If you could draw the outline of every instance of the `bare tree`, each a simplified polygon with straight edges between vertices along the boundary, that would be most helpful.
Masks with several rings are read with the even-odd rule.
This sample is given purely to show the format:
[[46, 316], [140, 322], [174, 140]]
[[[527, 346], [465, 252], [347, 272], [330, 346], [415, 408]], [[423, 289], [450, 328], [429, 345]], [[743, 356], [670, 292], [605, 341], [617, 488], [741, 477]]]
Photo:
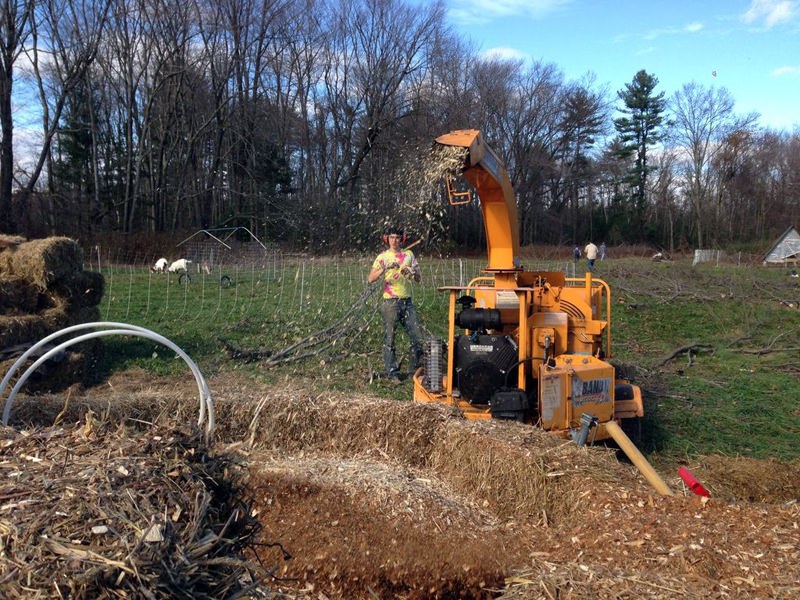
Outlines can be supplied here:
[[[543, 227], [544, 222], [561, 211], [555, 199], [559, 196], [560, 182], [558, 161], [559, 125], [563, 117], [565, 92], [563, 77], [555, 65], [538, 62], [528, 64], [518, 61], [488, 57], [469, 60], [468, 87], [474, 90], [470, 113], [465, 116], [467, 126], [480, 129], [504, 160], [517, 193], [520, 217], [521, 243], [543, 241], [545, 229], [552, 225], [559, 230], [561, 226], [558, 217], [549, 221], [547, 227]], [[482, 231], [479, 211], [475, 210], [472, 228]], [[475, 237], [473, 231], [468, 231], [468, 236]]]
[[[92, 0], [50, 0], [36, 5], [35, 18], [31, 21], [32, 43], [29, 56], [36, 79], [41, 101], [43, 141], [40, 153], [26, 184], [21, 188], [21, 202], [34, 190], [45, 164], [49, 165], [48, 176], [52, 178], [53, 166], [51, 145], [56, 134], [67, 100], [76, 88], [85, 82], [86, 74], [95, 60], [99, 44], [105, 29], [109, 3]], [[50, 223], [56, 223], [56, 205], [51, 203]], [[52, 179], [48, 188], [52, 191]]]
[[720, 149], [722, 140], [734, 130], [750, 126], [756, 119], [755, 114], [738, 118], [734, 112], [734, 100], [727, 88], [706, 87], [693, 81], [684, 85], [681, 90], [675, 93], [671, 101], [671, 109], [674, 121], [673, 140], [683, 153], [687, 193], [692, 208], [693, 224], [697, 244], [701, 249], [708, 240], [707, 221], [710, 229], [711, 215], [708, 210], [713, 172], [711, 166], [715, 156]]
[[346, 239], [348, 226], [352, 231], [359, 228], [359, 221], [367, 228], [381, 226], [376, 221], [378, 214], [391, 214], [392, 202], [393, 191], [380, 161], [370, 167], [375, 180], [385, 180], [369, 196], [361, 195], [370, 187], [362, 185], [365, 161], [375, 153], [374, 159], [392, 158], [382, 153], [398, 142], [391, 135], [404, 119], [414, 114], [414, 102], [410, 93], [412, 77], [427, 66], [428, 54], [425, 50], [429, 39], [444, 18], [443, 5], [439, 2], [422, 8], [409, 5], [399, 0], [360, 0], [356, 2], [339, 4], [332, 13], [325, 67], [323, 75], [324, 96], [318, 107], [320, 120], [326, 124], [328, 146], [320, 151], [323, 162], [320, 166], [326, 174], [328, 186], [326, 202], [321, 214], [335, 216], [339, 226], [333, 237], [340, 240]]
[[657, 165], [655, 171], [655, 177], [650, 194], [654, 201], [654, 222], [662, 232], [661, 239], [666, 241], [665, 245], [670, 252], [675, 252], [676, 246], [678, 220], [681, 212], [677, 196], [677, 183], [675, 179], [676, 172], [674, 167], [676, 160], [675, 150], [665, 150], [656, 154]]
[[0, 212], [5, 218], [7, 232], [17, 232], [11, 202], [14, 175], [12, 93], [13, 89], [15, 64], [21, 53], [25, 42], [30, 32], [29, 26], [32, 19], [34, 4], [33, 0], [1, 0], [0, 9]]

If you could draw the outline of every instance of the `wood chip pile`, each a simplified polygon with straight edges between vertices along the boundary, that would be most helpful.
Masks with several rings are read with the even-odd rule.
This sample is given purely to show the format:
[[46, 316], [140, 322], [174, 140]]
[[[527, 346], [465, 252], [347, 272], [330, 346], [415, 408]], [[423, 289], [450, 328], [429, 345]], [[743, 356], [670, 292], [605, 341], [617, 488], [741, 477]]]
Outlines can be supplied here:
[[[711, 457], [689, 467], [716, 495], [710, 500], [697, 497], [684, 487], [675, 469], [663, 474], [677, 497], [658, 496], [632, 466], [618, 462], [614, 452], [600, 448], [582, 449], [535, 429], [513, 423], [464, 421], [444, 408], [337, 394], [312, 396], [293, 386], [265, 393], [250, 423], [251, 485], [257, 482], [261, 522], [276, 533], [294, 557], [283, 565], [280, 575], [304, 582], [310, 598], [318, 591], [335, 598], [356, 597], [371, 589], [381, 597], [400, 597], [603, 598], [792, 598], [800, 596], [800, 491], [796, 464]], [[244, 414], [236, 427], [245, 432]], [[234, 425], [234, 414], [223, 420]]]
[[[626, 481], [636, 480], [629, 470], [620, 466], [613, 451], [596, 448], [590, 452], [536, 428], [516, 423], [478, 423], [466, 420], [457, 410], [433, 404], [404, 403], [378, 399], [353, 399], [339, 393], [324, 397], [308, 397], [296, 391], [288, 394], [284, 391], [263, 397], [248, 426], [250, 445], [288, 452], [310, 451], [352, 456], [378, 451], [409, 467], [430, 469], [456, 489], [479, 495], [499, 516], [530, 519], [547, 523], [562, 521], [580, 506], [579, 496], [583, 486], [613, 478]], [[230, 426], [242, 418], [231, 415], [219, 419]], [[245, 422], [237, 426], [243, 431]]]
[[90, 409], [83, 422], [71, 427], [55, 426], [20, 432], [4, 427], [0, 435], [0, 598], [168, 598], [221, 599], [241, 592], [266, 573], [248, 562], [241, 553], [259, 528], [239, 492], [243, 467], [224, 454], [212, 455], [199, 434], [175, 424], [138, 431], [100, 422]]
[[230, 372], [209, 379], [217, 410], [217, 450], [213, 453], [180, 423], [192, 423], [197, 411], [195, 386], [141, 372], [117, 373], [104, 387], [80, 391], [67, 403], [56, 394], [18, 399], [11, 421], [25, 431], [0, 430], [0, 597], [201, 598], [501, 598], [800, 598], [800, 512], [797, 463], [707, 457], [689, 466], [713, 495], [702, 500], [684, 487], [674, 468], [659, 470], [677, 495], [658, 496], [631, 465], [618, 461], [613, 451], [599, 447], [583, 448], [517, 423], [467, 421], [447, 407], [388, 400], [365, 394], [318, 392], [297, 379], [269, 386]]
[[[99, 320], [99, 304], [103, 296], [104, 282], [102, 274], [83, 270], [83, 254], [79, 245], [69, 238], [57, 237], [27, 241], [22, 238], [0, 235], [0, 372], [5, 373], [12, 361], [31, 345], [53, 332], [75, 324]], [[55, 387], [58, 381], [72, 382], [82, 379], [83, 372], [98, 346], [97, 342], [74, 347], [60, 360], [52, 360], [36, 373], [40, 379], [46, 376], [46, 385], [32, 380], [32, 387]]]

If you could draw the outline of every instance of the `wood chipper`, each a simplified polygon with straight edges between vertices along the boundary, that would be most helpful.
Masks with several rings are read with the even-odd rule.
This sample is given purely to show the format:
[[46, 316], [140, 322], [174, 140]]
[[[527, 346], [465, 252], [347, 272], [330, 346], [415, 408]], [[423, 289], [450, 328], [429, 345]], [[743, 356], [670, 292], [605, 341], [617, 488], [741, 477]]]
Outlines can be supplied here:
[[[640, 388], [617, 376], [615, 367], [608, 361], [611, 356], [611, 293], [608, 284], [589, 273], [580, 278], [572, 278], [559, 271], [526, 271], [520, 263], [516, 201], [505, 166], [476, 130], [457, 130], [436, 138], [436, 144], [463, 149], [463, 163], [447, 179], [448, 200], [454, 205], [470, 202], [476, 195], [482, 212], [487, 242], [488, 263], [482, 274], [465, 285], [439, 288], [449, 295], [449, 326], [446, 340], [429, 340], [423, 367], [414, 376], [414, 400], [450, 404], [460, 408], [468, 419], [503, 418], [536, 424], [544, 429], [582, 442], [612, 438], [631, 443], [620, 428], [621, 421], [644, 416]], [[470, 185], [457, 188], [455, 177], [462, 177]]]

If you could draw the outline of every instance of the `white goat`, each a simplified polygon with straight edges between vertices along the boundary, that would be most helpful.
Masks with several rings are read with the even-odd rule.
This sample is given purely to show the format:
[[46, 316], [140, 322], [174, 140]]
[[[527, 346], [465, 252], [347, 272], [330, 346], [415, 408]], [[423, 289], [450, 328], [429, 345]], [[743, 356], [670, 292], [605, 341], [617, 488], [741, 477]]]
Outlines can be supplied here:
[[175, 273], [184, 272], [188, 272], [189, 265], [193, 262], [191, 260], [183, 259], [178, 259], [170, 264], [168, 268], [169, 271]]
[[151, 270], [155, 272], [162, 272], [162, 273], [167, 271], [168, 262], [166, 258], [162, 257], [157, 260]]

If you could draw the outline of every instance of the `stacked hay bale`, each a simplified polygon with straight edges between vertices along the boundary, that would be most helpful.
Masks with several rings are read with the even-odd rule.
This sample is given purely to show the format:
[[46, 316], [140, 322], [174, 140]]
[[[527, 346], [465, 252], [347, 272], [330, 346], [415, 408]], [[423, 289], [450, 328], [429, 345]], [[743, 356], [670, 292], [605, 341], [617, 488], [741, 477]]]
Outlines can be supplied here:
[[[0, 235], [0, 373], [4, 375], [14, 359], [32, 345], [49, 334], [75, 324], [99, 320], [99, 304], [103, 294], [104, 282], [102, 274], [83, 270], [83, 251], [74, 240], [64, 237], [56, 237], [27, 241], [21, 237]], [[99, 344], [92, 343], [73, 346], [69, 352], [50, 361], [39, 371], [29, 387], [36, 389], [58, 390], [84, 379], [88, 365], [94, 360]]]

